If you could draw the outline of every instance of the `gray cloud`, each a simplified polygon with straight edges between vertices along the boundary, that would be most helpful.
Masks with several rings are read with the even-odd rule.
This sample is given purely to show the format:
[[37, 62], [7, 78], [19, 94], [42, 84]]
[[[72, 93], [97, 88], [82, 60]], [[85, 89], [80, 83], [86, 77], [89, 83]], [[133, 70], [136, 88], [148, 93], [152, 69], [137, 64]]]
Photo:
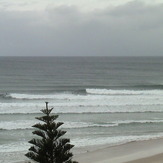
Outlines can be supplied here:
[[80, 56], [78, 55], [87, 56], [94, 56], [92, 55], [100, 56], [104, 55], [107, 56], [119, 56], [123, 55], [132, 56], [143, 55], [156, 56], [154, 55], [162, 56], [163, 48], [162, 44], [163, 40], [162, 36], [163, 30], [163, 4], [152, 6], [146, 6], [145, 4], [135, 1], [113, 8], [107, 8], [99, 10], [95, 10], [90, 12], [81, 12], [76, 6], [62, 6], [53, 8], [51, 7], [42, 12], [28, 11], [0, 11], [0, 55], [40, 55], [44, 56], [49, 55]]

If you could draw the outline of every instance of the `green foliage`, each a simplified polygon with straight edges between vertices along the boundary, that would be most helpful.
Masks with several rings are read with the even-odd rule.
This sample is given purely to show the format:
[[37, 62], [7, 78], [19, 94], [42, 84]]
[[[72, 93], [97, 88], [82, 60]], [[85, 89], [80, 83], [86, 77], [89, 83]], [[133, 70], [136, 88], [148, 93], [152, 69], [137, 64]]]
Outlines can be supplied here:
[[39, 138], [37, 139], [35, 138], [29, 141], [30, 145], [31, 143], [33, 145], [29, 148], [29, 152], [24, 155], [38, 163], [78, 163], [74, 161], [72, 161], [72, 157], [73, 155], [70, 151], [74, 146], [70, 144], [70, 139], [62, 138], [61, 137], [67, 132], [57, 129], [63, 124], [62, 122], [58, 122], [56, 123], [55, 121], [58, 117], [58, 115], [51, 115], [53, 108], [49, 109], [48, 108], [48, 102], [46, 102], [46, 109], [41, 110], [41, 112], [45, 115], [41, 117], [36, 117], [36, 119], [42, 121], [42, 123], [38, 123], [32, 126], [33, 127], [37, 129], [34, 132], [33, 130], [33, 134], [38, 136]]

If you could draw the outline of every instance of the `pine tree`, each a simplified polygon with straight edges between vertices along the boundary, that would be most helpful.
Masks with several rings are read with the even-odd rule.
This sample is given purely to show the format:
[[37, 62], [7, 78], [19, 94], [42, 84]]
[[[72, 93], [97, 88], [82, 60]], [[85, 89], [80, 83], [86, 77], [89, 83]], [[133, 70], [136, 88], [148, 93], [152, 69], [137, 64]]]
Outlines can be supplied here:
[[69, 151], [75, 146], [70, 144], [70, 139], [62, 138], [61, 137], [67, 132], [57, 129], [64, 123], [60, 122], [55, 122], [55, 121], [58, 117], [58, 115], [51, 115], [51, 112], [53, 109], [54, 108], [48, 109], [48, 102], [46, 102], [46, 109], [41, 110], [41, 112], [45, 115], [41, 117], [36, 117], [36, 119], [37, 119], [43, 122], [44, 123], [38, 123], [31, 127], [37, 128], [35, 129], [37, 130], [33, 131], [33, 134], [39, 136], [39, 138], [38, 139], [34, 138], [28, 142], [33, 145], [29, 148], [29, 152], [26, 154], [24, 155], [36, 162], [41, 163], [77, 163], [76, 161], [72, 161], [72, 158], [73, 154]]

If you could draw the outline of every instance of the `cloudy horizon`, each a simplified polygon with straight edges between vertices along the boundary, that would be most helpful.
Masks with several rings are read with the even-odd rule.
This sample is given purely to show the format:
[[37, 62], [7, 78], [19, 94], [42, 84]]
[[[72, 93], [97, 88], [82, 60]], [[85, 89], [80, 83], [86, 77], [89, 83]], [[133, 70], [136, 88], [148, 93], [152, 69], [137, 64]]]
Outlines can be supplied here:
[[163, 56], [163, 48], [162, 44], [163, 40], [162, 36], [163, 30], [163, 3], [159, 0], [154, 1], [148, 0], [128, 0], [124, 1], [120, 0], [90, 0], [81, 2], [78, 0], [71, 0], [67, 1], [63, 0], [59, 2], [50, 0], [46, 1], [30, 0], [32, 1], [21, 0], [9, 1], [0, 0], [0, 29], [1, 33], [0, 42], [0, 56]]

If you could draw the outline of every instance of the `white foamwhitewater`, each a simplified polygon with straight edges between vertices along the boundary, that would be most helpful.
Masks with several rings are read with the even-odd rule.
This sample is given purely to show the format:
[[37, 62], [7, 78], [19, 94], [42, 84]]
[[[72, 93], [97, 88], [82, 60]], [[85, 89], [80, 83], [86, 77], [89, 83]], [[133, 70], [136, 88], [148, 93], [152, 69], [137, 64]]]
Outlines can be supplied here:
[[56, 97], [56, 95], [54, 94], [45, 94], [41, 95], [37, 94], [33, 95], [35, 94], [23, 94], [13, 93], [6, 96], [14, 99], [25, 99], [34, 100], [39, 99], [37, 100], [46, 99], [55, 99]]
[[[4, 96], [9, 97], [15, 99], [25, 99], [34, 100], [39, 99], [37, 100], [46, 99], [56, 99], [65, 100], [84, 99], [88, 97], [92, 98], [100, 98], [100, 96], [93, 96], [94, 95], [147, 95], [152, 95], [163, 96], [163, 90], [121, 90], [103, 89], [86, 89], [87, 96], [80, 95], [74, 94], [70, 92], [66, 92], [50, 94], [25, 94], [15, 93], [7, 94]], [[105, 96], [101, 96], [101, 98], [104, 98]], [[93, 95], [91, 96], [88, 95]], [[109, 96], [106, 96], [107, 97]]]
[[120, 90], [104, 89], [86, 89], [86, 92], [89, 94], [104, 95], [163, 95], [163, 90]]
[[[55, 112], [58, 113], [91, 113], [96, 112], [94, 113], [109, 112], [113, 113], [116, 112], [162, 112], [162, 108], [163, 102], [162, 97], [163, 99], [163, 91], [157, 91], [153, 90], [149, 91], [151, 94], [146, 93], [138, 94], [136, 93], [132, 95], [126, 94], [109, 94], [111, 95], [105, 94], [93, 94], [81, 95], [77, 95], [70, 93], [63, 93], [52, 95], [41, 95], [19, 94], [14, 94], [16, 95], [11, 94], [10, 96], [16, 98], [16, 100], [11, 98], [10, 102], [6, 101], [4, 101], [0, 106], [0, 112], [1, 114], [10, 113], [25, 113], [23, 114], [32, 113], [39, 113], [41, 109], [43, 109], [44, 108], [43, 103], [45, 101], [49, 101], [51, 106], [54, 107]], [[124, 92], [119, 90], [120, 93]], [[102, 92], [102, 90], [99, 91]], [[26, 100], [23, 99], [26, 98]]]

